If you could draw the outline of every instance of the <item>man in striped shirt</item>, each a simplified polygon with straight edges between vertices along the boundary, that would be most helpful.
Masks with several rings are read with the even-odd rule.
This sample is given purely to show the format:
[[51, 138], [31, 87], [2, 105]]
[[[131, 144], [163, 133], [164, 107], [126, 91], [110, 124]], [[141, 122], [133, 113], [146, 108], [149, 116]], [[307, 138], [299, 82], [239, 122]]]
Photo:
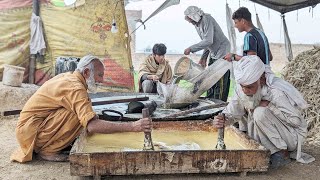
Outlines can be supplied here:
[[[268, 40], [266, 36], [263, 31], [255, 27], [252, 22], [251, 18], [251, 14], [248, 9], [244, 7], [241, 7], [233, 13], [232, 18], [234, 20], [235, 26], [238, 30], [240, 32], [246, 31], [247, 33], [244, 38], [243, 55], [243, 56], [252, 55], [256, 55], [262, 60], [264, 64], [269, 65], [273, 57], [271, 53]], [[235, 60], [236, 61], [241, 60], [242, 56], [229, 53], [223, 58], [229, 61]]]

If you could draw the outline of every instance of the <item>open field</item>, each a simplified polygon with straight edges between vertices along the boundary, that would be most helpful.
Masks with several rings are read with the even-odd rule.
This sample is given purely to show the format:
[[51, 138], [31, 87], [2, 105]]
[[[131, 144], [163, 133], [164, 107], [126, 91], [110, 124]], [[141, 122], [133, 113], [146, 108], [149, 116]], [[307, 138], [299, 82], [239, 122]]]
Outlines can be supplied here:
[[[285, 53], [285, 48], [284, 44], [270, 44], [270, 47], [274, 58], [271, 62], [271, 65], [274, 72], [277, 73], [281, 72], [281, 71], [288, 61], [286, 58]], [[149, 55], [149, 53], [135, 53], [137, 54], [132, 54], [133, 64], [135, 71], [138, 71], [140, 63], [145, 59], [145, 57]], [[314, 47], [311, 45], [305, 45], [293, 44], [292, 47], [293, 55], [294, 57], [300, 53], [307, 50], [311, 49]], [[176, 62], [184, 55], [180, 54], [166, 54], [166, 58], [170, 63], [171, 67], [174, 68]], [[192, 55], [187, 56], [196, 62], [200, 59], [201, 55], [202, 54], [190, 54]]]

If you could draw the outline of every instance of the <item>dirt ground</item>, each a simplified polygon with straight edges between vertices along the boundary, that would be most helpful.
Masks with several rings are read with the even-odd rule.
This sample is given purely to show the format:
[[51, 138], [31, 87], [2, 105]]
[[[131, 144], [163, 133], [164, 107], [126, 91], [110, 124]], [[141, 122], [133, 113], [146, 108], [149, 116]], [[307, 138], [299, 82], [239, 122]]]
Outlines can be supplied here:
[[[24, 164], [15, 163], [9, 161], [10, 154], [17, 146], [14, 132], [18, 117], [14, 116], [15, 117], [4, 118], [0, 119], [0, 136], [2, 140], [0, 142], [0, 152], [2, 152], [0, 158], [0, 180], [24, 179], [33, 180], [45, 179], [46, 180], [76, 179], [78, 178], [70, 176], [70, 170], [69, 163], [59, 163], [40, 160], [34, 160], [31, 162]], [[305, 146], [305, 151], [315, 157], [316, 161], [310, 164], [303, 164], [292, 161], [290, 164], [282, 168], [275, 170], [270, 170], [264, 173], [248, 173], [246, 177], [242, 177], [237, 173], [219, 175], [214, 174], [192, 175], [164, 175], [142, 176], [127, 176], [107, 177], [102, 179], [185, 179], [210, 179], [214, 178], [218, 179], [235, 180], [242, 180], [247, 179], [251, 180], [258, 179], [285, 179], [296, 180], [319, 179], [320, 169], [320, 160], [319, 162], [320, 154], [319, 147], [311, 146]]]
[[[0, 152], [2, 152], [0, 156], [0, 180], [23, 179], [34, 180], [43, 179], [57, 180], [64, 179], [77, 179], [77, 178], [70, 176], [70, 167], [69, 163], [63, 163], [49, 162], [41, 160], [34, 160], [31, 162], [24, 164], [10, 162], [9, 158], [11, 153], [18, 145], [15, 136], [15, 127], [19, 116], [12, 116], [6, 117], [0, 116]], [[291, 179], [295, 180], [308, 179], [320, 179], [320, 160], [319, 162], [320, 154], [319, 147], [311, 145], [304, 145], [304, 151], [312, 155], [316, 158], [315, 162], [308, 164], [303, 164], [293, 161], [288, 165], [276, 170], [270, 170], [264, 173], [249, 173], [244, 177], [240, 177], [239, 173], [215, 175], [217, 174], [187, 175], [164, 175], [142, 176], [125, 176], [109, 177], [106, 179], [185, 179], [215, 179], [238, 180], [247, 179], [251, 180], [256, 179]], [[4, 90], [0, 87], [1, 92], [0, 93], [1, 100], [0, 109], [13, 109], [20, 108], [25, 102], [35, 89], [31, 87], [32, 91], [22, 92], [17, 94], [12, 90], [7, 91], [7, 94], [3, 94]], [[283, 59], [283, 52], [279, 53], [283, 50], [283, 45], [275, 45], [273, 52], [274, 52], [275, 60], [279, 59]], [[282, 61], [274, 61], [275, 63], [279, 63], [279, 65], [275, 65], [280, 71], [286, 62]], [[305, 50], [311, 47], [296, 47], [297, 51], [293, 51], [295, 55], [303, 49]], [[15, 102], [16, 108], [11, 103]]]

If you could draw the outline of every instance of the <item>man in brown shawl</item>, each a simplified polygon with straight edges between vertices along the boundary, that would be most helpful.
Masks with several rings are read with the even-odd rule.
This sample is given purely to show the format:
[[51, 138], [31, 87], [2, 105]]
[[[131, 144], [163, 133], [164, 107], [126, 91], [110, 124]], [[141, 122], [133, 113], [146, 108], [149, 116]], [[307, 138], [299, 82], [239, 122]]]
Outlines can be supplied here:
[[155, 44], [153, 47], [153, 54], [149, 55], [145, 60], [140, 66], [139, 71], [139, 92], [150, 93], [157, 93], [157, 88], [156, 84], [158, 81], [162, 83], [169, 83], [172, 79], [172, 69], [167, 60], [165, 60], [166, 49], [167, 49], [165, 45], [161, 43], [159, 44]]

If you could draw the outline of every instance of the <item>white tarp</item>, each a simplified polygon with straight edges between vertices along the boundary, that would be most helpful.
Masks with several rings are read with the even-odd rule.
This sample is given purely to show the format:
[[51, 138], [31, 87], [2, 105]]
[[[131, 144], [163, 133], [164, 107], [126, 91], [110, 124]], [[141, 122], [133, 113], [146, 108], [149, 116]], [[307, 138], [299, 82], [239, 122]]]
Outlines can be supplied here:
[[[216, 83], [226, 72], [232, 68], [232, 63], [222, 59], [217, 59], [214, 63], [204, 70], [190, 79], [186, 80], [189, 82], [181, 86], [181, 84], [166, 84], [158, 83], [158, 91], [160, 95], [164, 96], [166, 105], [167, 104], [192, 103], [196, 101], [199, 97]], [[184, 77], [181, 78], [184, 79]]]
[[147, 18], [143, 21], [141, 19], [137, 20], [138, 22], [142, 23], [139, 27], [134, 30], [131, 34], [135, 32], [141, 25], [144, 25], [145, 27], [145, 23], [151, 18], [163, 10], [173, 5], [176, 5], [180, 3], [180, 0], [167, 0], [162, 4]]
[[290, 62], [293, 58], [293, 55], [292, 50], [290, 38], [289, 36], [287, 27], [285, 19], [285, 15], [280, 16], [282, 17], [283, 24], [284, 34], [285, 45], [286, 55], [287, 58]]
[[261, 22], [259, 17], [257, 13], [256, 14], [256, 19], [257, 27], [264, 32], [264, 30]]
[[229, 39], [231, 46], [231, 53], [236, 53], [237, 50], [236, 45], [236, 35], [234, 25], [234, 23], [232, 19], [232, 11], [229, 6], [230, 5], [226, 4], [226, 19], [228, 34]]
[[33, 13], [32, 14], [30, 25], [31, 34], [30, 47], [30, 54], [38, 54], [44, 55], [45, 49], [46, 47], [43, 32], [43, 28], [41, 18]]

